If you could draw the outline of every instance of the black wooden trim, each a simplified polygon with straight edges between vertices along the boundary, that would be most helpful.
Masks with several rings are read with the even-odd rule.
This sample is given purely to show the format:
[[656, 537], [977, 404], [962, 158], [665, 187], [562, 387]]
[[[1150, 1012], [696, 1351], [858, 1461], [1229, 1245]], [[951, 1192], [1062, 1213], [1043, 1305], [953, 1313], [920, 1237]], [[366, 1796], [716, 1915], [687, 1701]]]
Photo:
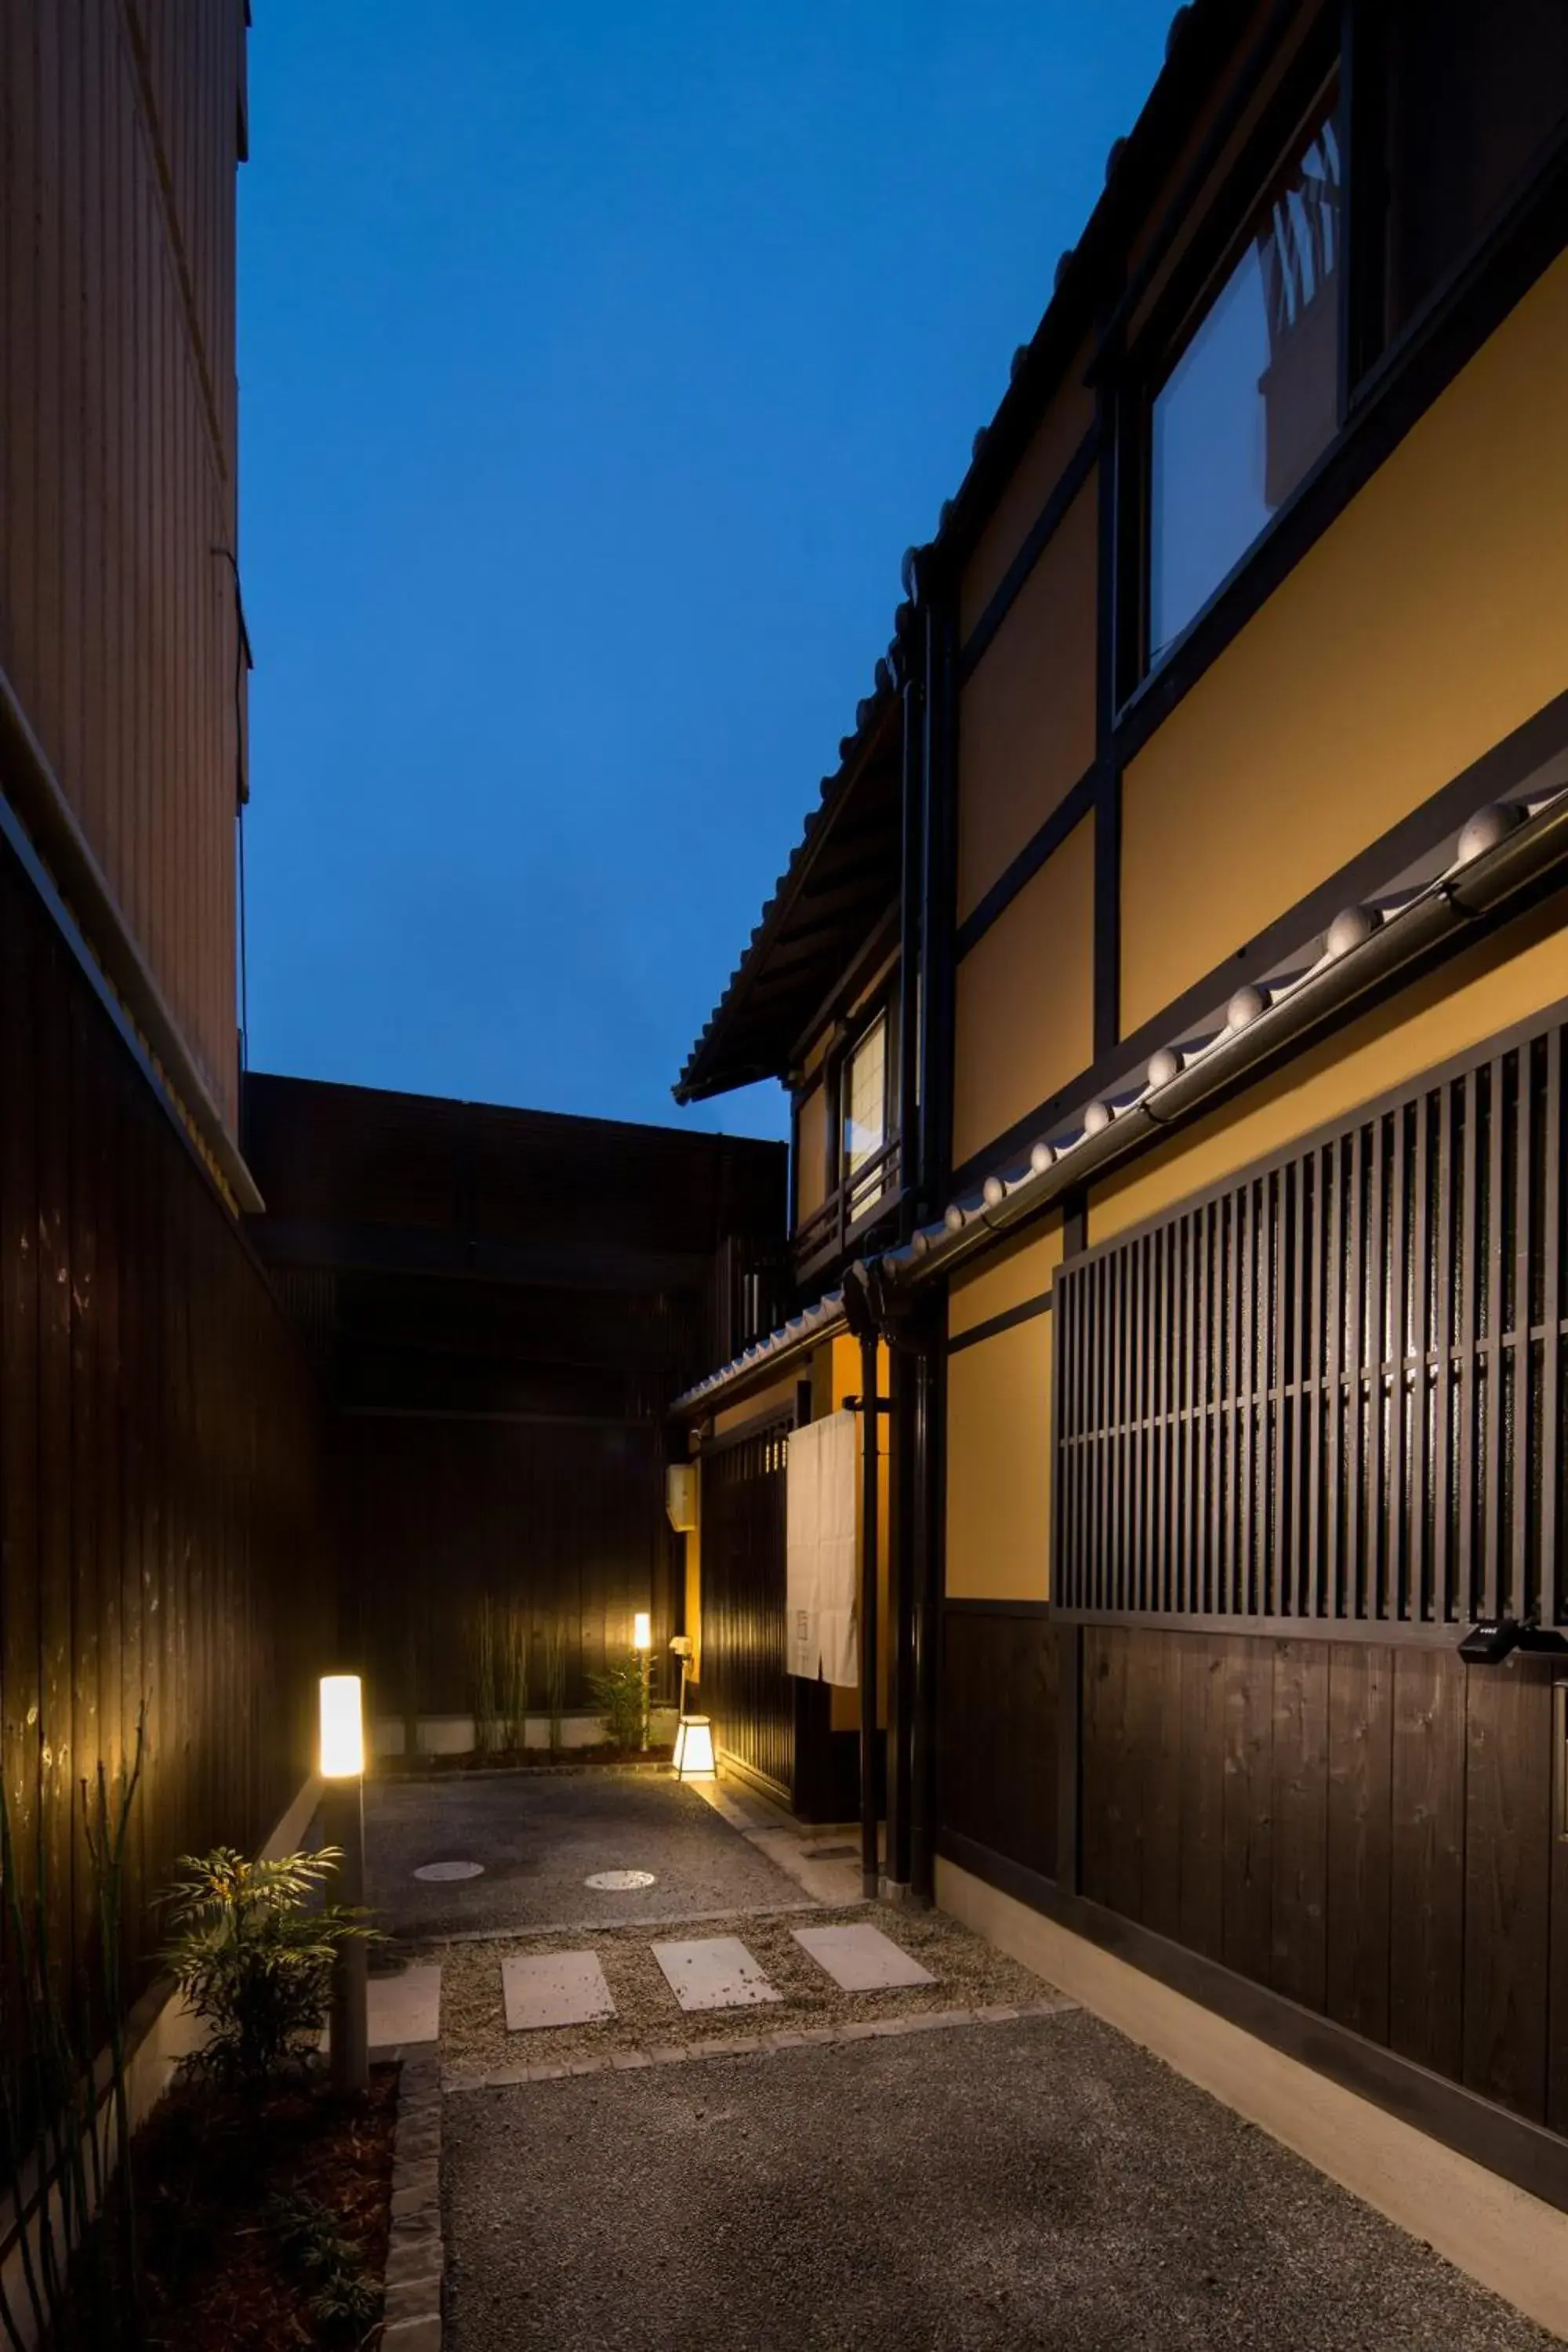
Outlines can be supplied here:
[[1121, 940], [1121, 887], [1122, 785], [1120, 767], [1109, 761], [1100, 771], [1095, 799], [1092, 1004], [1092, 1037], [1096, 1059], [1115, 1051], [1120, 1031]]
[[1096, 461], [1099, 446], [1098, 423], [1087, 429], [959, 654], [958, 666], [959, 685], [966, 684], [994, 639], [1035, 568], [1086, 482]]
[[1083, 773], [960, 924], [955, 936], [955, 960], [961, 961], [989, 929], [1088, 814], [1098, 806], [1100, 781], [1098, 761]]
[[1366, 1646], [1454, 1648], [1470, 1627], [1471, 1619], [1447, 1622], [1391, 1621], [1370, 1618], [1322, 1619], [1212, 1613], [1197, 1614], [1131, 1609], [1068, 1607], [1052, 1603], [1051, 1615], [1063, 1625], [1102, 1625], [1236, 1637], [1258, 1636], [1293, 1642], [1354, 1642]]
[[[1371, 900], [1396, 877], [1432, 854], [1476, 809], [1515, 791], [1568, 743], [1568, 695], [1560, 694], [1260, 932], [1239, 948], [975, 1154], [953, 1173], [952, 1193], [973, 1191], [985, 1176], [1020, 1156], [1065, 1113], [1093, 1098], [1112, 1095], [1134, 1075], [1159, 1046], [1176, 1042], [1211, 1016], [1243, 981], [1266, 973], [1310, 943], [1343, 908]], [[1359, 998], [1347, 1015], [1358, 1019], [1367, 1007]]]
[[1278, 1994], [952, 1831], [942, 1830], [937, 1843], [942, 1857], [1268, 2044], [1560, 2210], [1568, 2210], [1568, 2140]]
[[948, 1339], [946, 1351], [949, 1357], [1047, 1313], [1052, 1307], [1052, 1292], [1047, 1290], [1011, 1308], [1001, 1312]]
[[1052, 1614], [1048, 1601], [1030, 1601], [1019, 1599], [993, 1599], [961, 1596], [943, 1596], [942, 1606], [944, 1614], [974, 1617], [1013, 1618], [1022, 1621], [1047, 1620]]
[[1568, 237], [1568, 141], [1567, 137], [1550, 154], [1495, 232], [1457, 269], [1452, 279], [1361, 385], [1342, 431], [1205, 605], [1163, 664], [1145, 678], [1120, 713], [1115, 733], [1116, 755], [1127, 765], [1352, 501], [1561, 252]]

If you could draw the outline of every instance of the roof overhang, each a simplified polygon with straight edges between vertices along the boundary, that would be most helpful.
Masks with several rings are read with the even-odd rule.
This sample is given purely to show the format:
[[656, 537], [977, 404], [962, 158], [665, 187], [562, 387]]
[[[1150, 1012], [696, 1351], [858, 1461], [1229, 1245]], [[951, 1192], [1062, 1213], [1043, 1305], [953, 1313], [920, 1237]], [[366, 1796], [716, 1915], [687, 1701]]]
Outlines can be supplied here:
[[718, 1006], [691, 1052], [673, 1092], [680, 1103], [700, 1100], [767, 1077], [784, 1078], [804, 1031], [884, 919], [900, 888], [901, 829], [901, 700], [889, 675], [868, 702], [855, 738], [845, 740], [840, 768], [822, 783], [820, 806], [807, 818], [804, 835], [763, 912]]

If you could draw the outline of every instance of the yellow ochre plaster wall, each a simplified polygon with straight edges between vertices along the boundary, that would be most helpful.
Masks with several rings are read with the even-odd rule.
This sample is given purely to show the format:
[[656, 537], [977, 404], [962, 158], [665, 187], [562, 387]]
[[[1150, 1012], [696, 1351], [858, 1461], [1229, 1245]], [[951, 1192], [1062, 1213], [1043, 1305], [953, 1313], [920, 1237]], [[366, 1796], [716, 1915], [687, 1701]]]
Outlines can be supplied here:
[[[1038, 1600], [1047, 1597], [1050, 1483], [1051, 1319], [1047, 1311], [964, 1348], [948, 1359], [946, 1591], [954, 1598]], [[954, 1339], [1048, 1292], [1063, 1252], [1059, 1213], [1027, 1234], [1005, 1244], [954, 1280], [949, 1301], [949, 1336]]]
[[1568, 255], [1553, 265], [1163, 725], [1124, 776], [1121, 1009], [1124, 1032], [1137, 1027], [1568, 686]]
[[955, 982], [953, 1157], [960, 1165], [1087, 1066], [1093, 1052], [1093, 818], [1085, 818], [961, 961]]
[[959, 717], [957, 916], [963, 920], [1089, 766], [1096, 750], [1097, 487], [1092, 472], [1037, 561], [999, 629], [962, 693]]

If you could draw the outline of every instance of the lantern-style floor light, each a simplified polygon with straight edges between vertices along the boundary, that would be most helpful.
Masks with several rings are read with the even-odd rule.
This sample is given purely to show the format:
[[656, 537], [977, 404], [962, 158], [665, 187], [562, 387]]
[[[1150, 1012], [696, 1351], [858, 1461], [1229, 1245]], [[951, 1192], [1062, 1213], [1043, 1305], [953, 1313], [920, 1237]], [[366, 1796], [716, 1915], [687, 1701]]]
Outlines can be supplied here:
[[[329, 1842], [342, 1848], [340, 1882], [342, 1900], [350, 1906], [361, 1906], [365, 1899], [363, 1781], [364, 1757], [361, 1678], [352, 1675], [333, 1675], [320, 1678], [320, 1770], [326, 1786], [322, 1811]], [[368, 2085], [368, 1991], [367, 1945], [361, 1936], [342, 1938], [335, 1947], [331, 2008], [331, 2071], [335, 2089], [361, 2092]]]
[[649, 1745], [651, 1691], [651, 1660], [652, 1640], [651, 1615], [649, 1612], [641, 1611], [635, 1612], [633, 1645], [639, 1656], [641, 1677], [641, 1747], [645, 1752]]
[[673, 1761], [677, 1780], [689, 1777], [716, 1777], [716, 1767], [710, 1717], [699, 1715], [689, 1716], [686, 1709], [687, 1679], [695, 1647], [689, 1635], [677, 1635], [671, 1640], [670, 1650], [680, 1662], [680, 1681]]

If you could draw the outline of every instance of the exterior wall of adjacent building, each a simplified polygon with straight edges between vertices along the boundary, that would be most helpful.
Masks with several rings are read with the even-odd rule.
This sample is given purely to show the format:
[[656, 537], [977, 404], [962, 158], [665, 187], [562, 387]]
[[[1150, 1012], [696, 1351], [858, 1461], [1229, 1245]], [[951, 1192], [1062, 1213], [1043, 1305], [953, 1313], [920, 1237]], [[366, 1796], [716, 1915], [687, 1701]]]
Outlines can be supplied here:
[[[145, 1751], [127, 1887], [126, 1949], [140, 1990], [163, 1933], [153, 1900], [183, 1852], [258, 1847], [312, 1772], [315, 1678], [332, 1661], [337, 1634], [314, 1380], [214, 1176], [214, 1141], [237, 1135], [234, 873], [244, 686], [235, 571], [234, 215], [244, 98], [245, 0], [184, 7], [163, 0], [17, 0], [0, 15], [0, 1687], [5, 1784], [25, 1906], [37, 1885], [67, 1983], [99, 1966], [82, 1837], [84, 1793], [100, 1765], [120, 1788], [144, 1715]], [[18, 2025], [13, 2002], [0, 2033], [0, 2059]], [[154, 999], [168, 1019], [150, 1047]]]
[[[1064, 1253], [1129, 1233], [1401, 1085], [1568, 999], [1568, 905], [1557, 895], [1310, 1044], [1215, 1110], [1089, 1188], [1068, 1234], [1056, 1215], [970, 1264], [946, 1298], [942, 1853], [1255, 2024], [1287, 2036], [1286, 2010], [1247, 2009], [1238, 1980], [1322, 2021], [1313, 2059], [1400, 2100], [1413, 2079], [1379, 2070], [1405, 2060], [1512, 2117], [1568, 2132], [1568, 2016], [1546, 1964], [1568, 1921], [1553, 1779], [1553, 1660], [1531, 1654], [1467, 1673], [1448, 1629], [1230, 1630], [1053, 1617], [1053, 1383], [1060, 1360], [1052, 1292]], [[1473, 806], [1496, 794], [1485, 761], [1568, 692], [1568, 454], [1556, 388], [1568, 372], [1568, 256], [1552, 261], [1121, 769], [1113, 1026], [1105, 1032], [1103, 872], [1094, 836], [1107, 801], [1080, 783], [1107, 749], [1097, 725], [1098, 488], [1082, 441], [1094, 420], [1074, 362], [954, 585], [961, 680], [955, 751], [958, 865], [953, 1092], [955, 1188], [1016, 1167], [1130, 1057], [1184, 1034], [1205, 986], [1219, 1013], [1258, 940], [1346, 875], [1346, 900], [1397, 877], [1436, 799], [1474, 768]], [[981, 625], [1009, 563], [1056, 496], [1056, 528], [998, 627]], [[1300, 921], [1305, 948], [1328, 914]]]
[[219, 1120], [237, 1133], [235, 869], [246, 691], [237, 589], [234, 188], [245, 112], [245, 0], [184, 9], [159, 0], [92, 0], [78, 7], [22, 0], [5, 12], [0, 68], [4, 167], [0, 226], [0, 415], [5, 417], [4, 548], [0, 551], [0, 671], [12, 745], [4, 786], [84, 920], [100, 887], [119, 922], [95, 925], [94, 950], [129, 998], [133, 959], [172, 1017]]

